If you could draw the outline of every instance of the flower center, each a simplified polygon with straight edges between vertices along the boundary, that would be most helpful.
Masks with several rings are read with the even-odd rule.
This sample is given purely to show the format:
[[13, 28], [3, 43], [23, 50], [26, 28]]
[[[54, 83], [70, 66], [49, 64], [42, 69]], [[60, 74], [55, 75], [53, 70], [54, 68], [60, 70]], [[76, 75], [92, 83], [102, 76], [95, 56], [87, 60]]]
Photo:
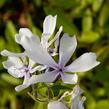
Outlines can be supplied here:
[[58, 70], [61, 72], [64, 70], [60, 69]]
[[29, 67], [25, 65], [26, 66], [24, 66], [20, 69], [22, 73], [26, 72], [26, 73], [31, 70], [30, 69]]
[[62, 72], [64, 72], [64, 67], [59, 64], [58, 63], [57, 70], [57, 71], [61, 73]]

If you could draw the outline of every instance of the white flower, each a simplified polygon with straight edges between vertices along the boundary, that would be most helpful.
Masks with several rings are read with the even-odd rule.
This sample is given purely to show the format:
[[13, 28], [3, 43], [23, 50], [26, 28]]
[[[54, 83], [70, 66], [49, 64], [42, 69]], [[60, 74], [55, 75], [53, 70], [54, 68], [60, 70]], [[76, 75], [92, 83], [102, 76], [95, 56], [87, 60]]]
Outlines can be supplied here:
[[[26, 52], [27, 53], [33, 51], [34, 51], [34, 55], [37, 55], [35, 61], [37, 63], [44, 64], [46, 67], [46, 65], [49, 66], [50, 64], [54, 64], [55, 66], [55, 63], [53, 59], [52, 59], [50, 55], [54, 56], [57, 55], [57, 50], [59, 43], [59, 37], [62, 31], [62, 27], [61, 26], [59, 30], [56, 34], [54, 38], [50, 41], [49, 40], [50, 36], [53, 34], [56, 24], [56, 18], [58, 17], [54, 16], [54, 17], [50, 15], [46, 17], [43, 24], [43, 31], [41, 41], [40, 41], [39, 37], [34, 35], [30, 30], [26, 28], [22, 28], [19, 30], [19, 34], [17, 34], [15, 39], [17, 43], [21, 44], [25, 50]], [[50, 45], [53, 44], [53, 42], [55, 47], [54, 49], [50, 48]], [[48, 52], [52, 52], [53, 53], [48, 53]], [[48, 60], [49, 60], [50, 63], [48, 63]], [[48, 58], [48, 59], [47, 61], [46, 58]]]
[[[75, 86], [73, 92], [69, 93], [69, 95], [72, 95], [71, 102], [72, 100], [70, 109], [84, 109], [84, 108], [83, 104], [86, 98], [86, 97], [83, 96], [82, 98], [81, 95], [83, 92], [83, 91], [79, 86]], [[68, 109], [68, 107], [66, 106], [67, 105], [62, 102], [58, 100], [59, 101], [52, 101], [48, 103], [48, 109]], [[65, 97], [65, 96], [64, 95], [64, 97]]]
[[[30, 84], [33, 84], [39, 82], [52, 82], [60, 75], [62, 79], [63, 82], [66, 83], [73, 84], [77, 83], [77, 78], [78, 80], [77, 74], [74, 72], [84, 72], [89, 70], [98, 65], [101, 62], [97, 62], [96, 59], [96, 54], [94, 53], [85, 53], [69, 65], [66, 66], [67, 63], [71, 57], [75, 50], [77, 45], [77, 42], [75, 37], [69, 37], [68, 34], [64, 34], [61, 39], [60, 41], [59, 52], [59, 62], [57, 63], [55, 62], [47, 52], [47, 51], [41, 48], [39, 49], [36, 48], [38, 47], [34, 47], [34, 49], [29, 52], [28, 50], [27, 54], [28, 56], [35, 61], [38, 62], [38, 59], [40, 59], [40, 61], [39, 63], [47, 66], [54, 69], [55, 70], [49, 71], [48, 69], [48, 73], [46, 70], [46, 73], [39, 75], [35, 75], [30, 78]], [[73, 72], [73, 74], [69, 74], [65, 72]], [[28, 43], [30, 43], [29, 41]]]
[[[38, 36], [33, 35], [31, 31], [30, 30], [26, 28], [22, 28], [19, 30], [19, 34], [16, 34], [16, 38], [15, 39], [17, 43], [21, 44], [25, 48], [25, 52], [23, 53], [13, 53], [6, 50], [2, 51], [1, 54], [5, 56], [8, 56], [8, 60], [4, 62], [3, 63], [4, 66], [8, 71], [11, 75], [17, 78], [21, 78], [24, 77], [24, 81], [22, 85], [17, 86], [15, 89], [18, 91], [19, 91], [29, 86], [29, 85], [28, 81], [32, 73], [36, 72], [36, 70], [40, 70], [39, 71], [43, 70], [47, 68], [46, 65], [39, 65], [34, 68], [32, 68], [33, 64], [37, 63], [35, 62], [33, 62], [30, 58], [29, 61], [28, 66], [27, 63], [23, 62], [22, 61], [26, 59], [26, 51], [31, 51], [31, 49], [35, 49], [40, 51], [39, 52], [37, 51], [39, 56], [37, 60], [38, 63], [45, 63], [47, 62], [43, 60], [46, 58], [46, 54], [49, 57], [48, 50], [51, 52], [52, 51], [51, 55], [57, 55], [56, 51], [58, 47], [59, 43], [59, 35], [60, 35], [62, 31], [62, 27], [60, 27], [59, 31], [57, 33], [54, 38], [50, 42], [48, 41], [50, 37], [53, 33], [55, 29], [56, 24], [56, 20], [57, 16], [52, 16], [50, 15], [46, 17], [43, 24], [43, 31], [41, 39], [41, 42]], [[55, 49], [51, 49], [50, 46], [54, 41], [55, 45]], [[54, 63], [54, 60], [51, 58], [50, 62], [51, 60], [52, 62], [50, 63]], [[43, 53], [45, 54], [44, 56], [43, 58]]]
[[71, 109], [84, 109], [84, 108], [83, 104], [86, 99], [86, 97], [85, 96], [81, 97], [81, 95], [83, 92], [83, 90], [77, 85], [76, 85], [73, 90], [72, 97]]
[[[84, 72], [89, 70], [101, 63], [96, 61], [96, 54], [94, 53], [86, 53], [81, 56], [69, 65], [66, 65], [70, 59], [76, 48], [77, 44], [76, 38], [75, 37], [71, 37], [67, 34], [64, 34], [61, 39], [60, 41], [59, 52], [59, 61], [58, 63], [52, 58], [50, 53], [48, 53], [48, 48], [50, 51], [50, 47], [51, 44], [55, 44], [55, 48], [55, 51], [58, 47], [59, 43], [59, 37], [62, 31], [62, 27], [61, 27], [53, 39], [49, 43], [49, 39], [52, 34], [53, 34], [56, 24], [56, 16], [51, 16], [51, 15], [46, 17], [44, 22], [43, 27], [44, 27], [41, 42], [38, 36], [33, 35], [31, 31], [29, 29], [25, 28], [20, 29], [19, 34], [16, 35], [16, 42], [20, 44], [24, 47], [25, 51], [26, 52], [22, 54], [24, 55], [25, 54], [36, 63], [41, 64], [41, 66], [38, 66], [38, 68], [35, 68], [34, 71], [39, 68], [44, 69], [47, 68], [47, 69], [45, 72], [45, 73], [39, 75], [35, 75], [31, 77], [28, 84], [33, 84], [39, 82], [52, 82], [60, 75], [64, 83], [74, 84], [77, 83], [77, 78], [78, 80], [77, 74], [74, 72]], [[8, 55], [6, 56], [12, 57], [16, 57], [15, 54], [11, 53], [12, 55], [13, 56]], [[73, 74], [69, 74], [66, 72], [73, 72]], [[52, 68], [52, 72], [51, 70], [48, 70]], [[53, 53], [56, 54], [56, 53], [57, 52]], [[19, 54], [16, 55], [19, 56]], [[9, 67], [6, 68], [9, 69]], [[52, 50], [54, 50], [54, 49], [51, 49]], [[10, 54], [9, 52], [8, 54]]]
[[[31, 50], [31, 46], [33, 48], [35, 46], [39, 47], [37, 48], [40, 49], [39, 45], [40, 46], [43, 47], [41, 48], [48, 50], [46, 51], [50, 51], [50, 53], [52, 56], [57, 55], [57, 50], [59, 43], [59, 37], [62, 31], [62, 25], [59, 30], [56, 34], [54, 38], [50, 41], [49, 40], [53, 33], [55, 29], [57, 16], [54, 16], [54, 17], [50, 15], [46, 17], [43, 24], [43, 32], [41, 38], [41, 42], [39, 38], [39, 37], [33, 34], [32, 33], [29, 29], [25, 28], [21, 28], [19, 31], [19, 34], [17, 34], [15, 40], [16, 38], [16, 42], [20, 44], [27, 50]], [[55, 49], [51, 49], [50, 46], [50, 45], [54, 43], [55, 45]], [[31, 42], [32, 43], [27, 45], [27, 41], [30, 41], [28, 42], [32, 41]], [[51, 52], [52, 50], [52, 54]]]
[[[62, 26], [60, 27], [58, 32], [56, 34], [54, 38], [49, 42], [50, 37], [51, 37], [54, 32], [56, 25], [57, 16], [54, 16], [54, 17], [50, 15], [46, 17], [43, 24], [43, 31], [41, 39], [41, 43], [43, 47], [43, 48], [48, 49], [48, 52], [49, 50], [52, 56], [53, 56], [57, 55], [56, 51], [57, 53], [57, 49], [59, 44], [59, 37], [62, 31]], [[49, 48], [50, 46], [54, 41], [55, 45], [55, 49], [51, 49]]]
[[46, 48], [48, 48], [48, 41], [50, 37], [53, 33], [55, 29], [56, 25], [56, 22], [57, 16], [54, 16], [54, 17], [50, 15], [46, 17], [43, 24], [43, 31], [42, 35], [41, 40], [42, 45]]
[[[34, 36], [30, 30], [25, 28], [26, 29], [22, 28], [24, 29], [20, 29], [19, 34], [16, 35], [16, 42], [22, 45], [25, 50], [25, 53], [32, 52], [36, 58], [34, 61], [37, 63], [43, 64], [45, 65], [48, 64], [46, 65], [55, 64], [55, 62], [49, 54], [47, 50], [48, 49], [45, 49], [42, 45], [38, 36]], [[49, 61], [45, 59], [48, 58], [50, 63], [47, 62]]]
[[32, 74], [33, 73], [37, 71], [35, 70], [43, 70], [44, 67], [40, 66], [38, 66], [34, 67], [35, 63], [35, 62], [30, 59], [28, 61], [27, 58], [25, 54], [26, 53], [13, 53], [6, 50], [4, 50], [0, 53], [4, 56], [8, 56], [8, 60], [4, 62], [3, 63], [4, 68], [6, 68], [8, 70], [9, 74], [16, 78], [21, 78], [25, 77], [24, 78], [23, 84], [16, 87], [15, 89], [16, 91], [20, 91], [29, 86], [29, 80]]

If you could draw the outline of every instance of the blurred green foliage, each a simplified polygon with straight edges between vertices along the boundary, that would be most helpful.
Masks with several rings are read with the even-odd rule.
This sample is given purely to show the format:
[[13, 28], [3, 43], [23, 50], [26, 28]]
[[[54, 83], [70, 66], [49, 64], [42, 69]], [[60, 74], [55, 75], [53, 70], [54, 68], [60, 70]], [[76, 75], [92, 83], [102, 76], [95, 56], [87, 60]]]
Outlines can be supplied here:
[[[22, 47], [15, 43], [14, 37], [15, 35], [21, 27], [26, 27], [30, 28], [33, 32], [34, 34], [41, 35], [43, 22], [44, 18], [49, 14], [56, 15], [58, 16], [57, 23], [57, 29], [62, 25], [64, 30], [62, 31], [71, 34], [69, 35], [73, 35], [75, 34], [78, 40], [78, 47], [75, 54], [73, 55], [76, 57], [80, 56], [82, 53], [91, 51], [97, 53], [98, 59], [101, 63], [100, 65], [89, 72], [83, 73], [78, 73], [79, 75], [79, 83], [81, 87], [85, 90], [85, 94], [87, 98], [86, 103], [85, 102], [86, 109], [109, 109], [109, 1], [107, 0], [15, 0], [0, 0], [0, 51], [6, 48], [7, 49], [14, 52], [19, 52], [24, 51]], [[42, 103], [36, 102], [36, 103], [26, 94], [27, 90], [19, 93], [15, 92], [14, 87], [22, 82], [21, 81], [21, 80], [16, 79], [9, 75], [2, 65], [2, 61], [5, 60], [4, 57], [0, 56], [0, 109], [46, 109], [46, 103]], [[59, 83], [54, 86], [50, 86], [53, 91], [54, 96], [58, 95], [60, 93], [67, 88], [69, 91], [72, 87], [67, 85], [64, 86]], [[39, 88], [39, 92], [43, 94], [46, 93], [46, 88], [44, 89]]]

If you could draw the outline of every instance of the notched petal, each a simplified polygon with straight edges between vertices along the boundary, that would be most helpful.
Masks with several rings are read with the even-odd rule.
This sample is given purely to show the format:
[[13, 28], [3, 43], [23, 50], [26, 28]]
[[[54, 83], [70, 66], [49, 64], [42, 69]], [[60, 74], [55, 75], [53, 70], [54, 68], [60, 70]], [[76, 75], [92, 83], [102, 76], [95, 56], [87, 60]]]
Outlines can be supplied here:
[[76, 37], [74, 36], [75, 37], [70, 37], [69, 35], [65, 33], [62, 37], [60, 41], [59, 55], [59, 64], [62, 66], [66, 66], [64, 65], [68, 62], [75, 50], [77, 45]]
[[89, 70], [95, 67], [101, 63], [96, 60], [97, 57], [95, 53], [90, 53], [92, 52], [88, 53], [84, 53], [83, 55], [76, 59], [76, 60], [66, 67], [66, 71], [71, 72], [84, 72]]
[[50, 15], [46, 17], [43, 24], [43, 34], [45, 34], [48, 39], [50, 35], [52, 35], [55, 29], [57, 16], [54, 16]]

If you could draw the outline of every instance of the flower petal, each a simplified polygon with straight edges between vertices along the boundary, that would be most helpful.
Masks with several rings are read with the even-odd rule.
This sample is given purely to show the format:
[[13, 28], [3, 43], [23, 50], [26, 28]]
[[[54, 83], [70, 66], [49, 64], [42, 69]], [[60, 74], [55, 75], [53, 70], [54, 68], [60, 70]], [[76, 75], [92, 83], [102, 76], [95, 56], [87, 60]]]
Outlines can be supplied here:
[[22, 36], [18, 35], [17, 37], [16, 35], [16, 41], [18, 37], [19, 39], [20, 37], [20, 41], [18, 43], [22, 45], [25, 50], [28, 50], [35, 49], [36, 46], [40, 45], [40, 40], [38, 36], [30, 36], [32, 37], [24, 35]]
[[15, 39], [17, 43], [21, 43], [21, 37], [24, 36], [31, 37], [32, 36], [32, 32], [27, 28], [22, 28], [19, 30], [19, 34], [17, 34]]
[[78, 78], [77, 74], [71, 74], [63, 73], [61, 74], [62, 80], [63, 82], [69, 84], [76, 84], [78, 79]]
[[28, 82], [30, 78], [30, 74], [29, 73], [25, 73], [23, 84], [16, 87], [15, 88], [16, 91], [20, 91], [28, 87], [30, 85], [28, 83], [30, 82]]
[[[84, 109], [84, 105], [83, 107], [84, 102], [86, 99], [87, 98], [83, 96], [79, 102], [78, 105], [78, 109]], [[75, 108], [74, 107], [74, 109], [75, 109]]]
[[21, 72], [21, 71], [13, 66], [9, 68], [8, 71], [9, 74], [16, 78], [20, 78], [24, 77], [25, 74]]
[[48, 109], [68, 109], [62, 102], [58, 101], [51, 101], [53, 102], [49, 102], [48, 105]]
[[23, 53], [14, 53], [9, 51], [5, 49], [6, 50], [1, 51], [1, 55], [6, 56], [11, 56], [14, 57], [12, 56], [19, 57], [24, 57], [25, 56], [25, 52]]
[[74, 99], [76, 97], [81, 95], [81, 94], [85, 91], [78, 86], [80, 85], [76, 85], [73, 89], [72, 99]]
[[50, 15], [46, 17], [43, 24], [43, 33], [41, 39], [41, 43], [44, 48], [47, 49], [48, 45], [48, 41], [50, 37], [53, 33], [55, 29], [57, 16], [54, 16], [54, 17], [51, 15]]
[[22, 68], [24, 66], [21, 60], [17, 57], [11, 57], [9, 56], [7, 61], [4, 61], [3, 64], [4, 68], [6, 68], [7, 69], [9, 74], [17, 78], [25, 76], [23, 75], [24, 74], [20, 75], [21, 73], [20, 68]]
[[[46, 65], [51, 66], [56, 66], [56, 63], [48, 53], [46, 49], [43, 49], [43, 48], [40, 42], [39, 37], [24, 35], [26, 34], [22, 35], [21, 35], [20, 39], [21, 38], [19, 42], [24, 48], [26, 51], [25, 50], [26, 55], [27, 55], [33, 60], [37, 63]], [[30, 33], [29, 35], [31, 35]]]
[[53, 82], [59, 74], [58, 75], [57, 71], [53, 70], [55, 71], [49, 72], [47, 72], [43, 74], [38, 75], [34, 75], [30, 78], [29, 83], [30, 84], [34, 84], [40, 82], [47, 82], [45, 83], [49, 82]]
[[[58, 50], [59, 42], [59, 37], [62, 31], [63, 27], [61, 26], [59, 29], [59, 30], [56, 34], [54, 38], [49, 42], [47, 48], [51, 56], [55, 56], [58, 55], [57, 50]], [[53, 44], [54, 43], [55, 48], [51, 49], [53, 48], [50, 48], [50, 45]]]
[[27, 55], [33, 60], [37, 63], [47, 66], [54, 68], [56, 68], [57, 65], [53, 58], [50, 56], [46, 50], [47, 49], [44, 49], [41, 47], [38, 48], [36, 45], [35, 49], [34, 49], [30, 51], [26, 51]]
[[14, 65], [11, 61], [8, 60], [3, 62], [2, 63], [5, 69], [8, 69]]
[[59, 30], [55, 36], [54, 38], [56, 38], [55, 45], [55, 50], [57, 51], [59, 44], [59, 37], [63, 29], [62, 25], [59, 29]]
[[59, 54], [59, 63], [61, 67], [65, 65], [71, 57], [76, 48], [77, 44], [75, 36], [73, 37], [69, 37], [69, 35], [68, 34], [64, 34], [61, 39], [60, 43]]
[[81, 56], [73, 62], [68, 66], [66, 67], [66, 71], [69, 72], [82, 72], [87, 71], [91, 69], [101, 63], [97, 61], [96, 62], [96, 58], [97, 58], [95, 53], [93, 53], [89, 52], [91, 53], [86, 53]]
[[55, 48], [57, 48], [59, 44], [59, 37], [63, 29], [62, 25], [59, 29], [59, 30], [56, 34], [54, 38], [49, 42], [48, 47], [54, 42], [55, 42]]
[[29, 29], [25, 28], [21, 28], [19, 31], [19, 35], [18, 33], [15, 37], [16, 42], [22, 45], [23, 46], [25, 50], [29, 50], [34, 47], [40, 44], [40, 40], [38, 36], [33, 35], [31, 31]]
[[32, 36], [32, 32], [27, 28], [22, 28], [19, 30], [19, 34], [29, 36], [31, 37]]
[[20, 85], [19, 85], [15, 87], [15, 90], [18, 92], [30, 86], [26, 85], [22, 85], [24, 84]]
[[23, 85], [28, 85], [28, 82], [30, 78], [30, 76], [29, 72], [26, 72], [24, 78]]
[[54, 16], [54, 17], [51, 15], [50, 15], [46, 17], [43, 24], [43, 32], [44, 38], [45, 36], [48, 40], [49, 38], [53, 33], [55, 29], [57, 16]]
[[3, 62], [3, 66], [7, 69], [12, 66], [16, 66], [14, 67], [19, 68], [23, 67], [23, 64], [21, 60], [17, 57], [8, 57], [8, 60]]
[[84, 108], [83, 104], [86, 98], [86, 97], [83, 96], [82, 98], [81, 95], [83, 92], [83, 90], [77, 85], [76, 85], [73, 90], [72, 96], [72, 100], [71, 109], [84, 109]]

